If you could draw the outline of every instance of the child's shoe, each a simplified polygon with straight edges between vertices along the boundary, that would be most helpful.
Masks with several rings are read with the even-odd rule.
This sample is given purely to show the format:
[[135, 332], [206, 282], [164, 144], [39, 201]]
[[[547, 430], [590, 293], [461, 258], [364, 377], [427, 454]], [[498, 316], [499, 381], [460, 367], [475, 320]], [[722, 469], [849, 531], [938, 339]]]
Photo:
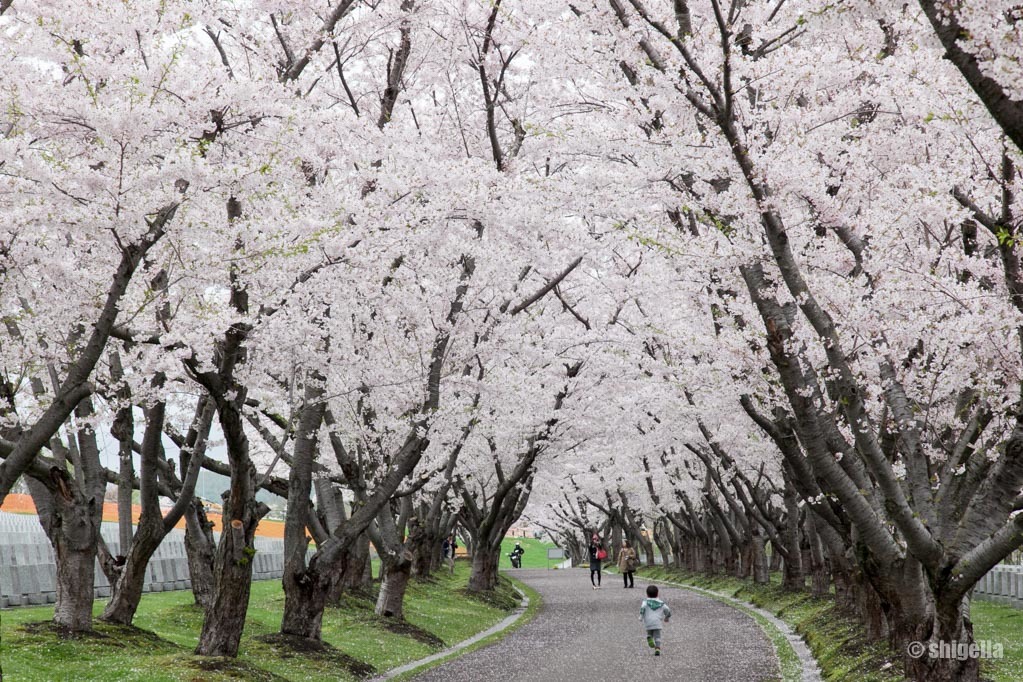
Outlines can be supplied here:
[[654, 648], [655, 646], [654, 638], [652, 636], [648, 636], [647, 639], [648, 645], [650, 648]]
[[660, 648], [656, 648], [654, 654], [656, 656], [660, 656], [661, 654], [661, 650]]

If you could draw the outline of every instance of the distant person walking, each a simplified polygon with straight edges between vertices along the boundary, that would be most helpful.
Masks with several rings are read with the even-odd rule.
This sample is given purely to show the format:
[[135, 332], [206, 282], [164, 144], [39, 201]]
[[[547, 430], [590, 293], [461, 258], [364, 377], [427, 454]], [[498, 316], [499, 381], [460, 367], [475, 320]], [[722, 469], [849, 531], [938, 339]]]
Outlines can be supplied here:
[[670, 622], [671, 611], [667, 604], [658, 598], [659, 591], [657, 585], [648, 585], [646, 589], [647, 598], [642, 603], [640, 609], [640, 618], [646, 631], [648, 646], [655, 649], [654, 656], [661, 656], [662, 635], [663, 625]]
[[589, 552], [590, 578], [593, 589], [599, 589], [601, 586], [601, 571], [602, 561], [607, 558], [607, 553], [599, 536], [594, 532], [590, 539]]
[[624, 588], [634, 588], [634, 574], [637, 568], [638, 558], [636, 550], [632, 548], [629, 542], [625, 540], [619, 553], [617, 566], [619, 571], [623, 577], [624, 584]]
[[451, 573], [453, 574], [454, 570], [456, 551], [458, 546], [453, 533], [444, 540], [442, 547], [442, 551], [444, 559], [448, 566]]

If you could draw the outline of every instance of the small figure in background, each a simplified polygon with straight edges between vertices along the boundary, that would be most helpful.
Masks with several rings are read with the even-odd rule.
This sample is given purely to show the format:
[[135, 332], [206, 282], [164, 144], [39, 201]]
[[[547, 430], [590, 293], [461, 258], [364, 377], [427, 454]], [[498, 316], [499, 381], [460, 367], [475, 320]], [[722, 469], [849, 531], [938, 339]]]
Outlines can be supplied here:
[[444, 559], [448, 566], [451, 573], [454, 574], [455, 557], [455, 553], [458, 547], [457, 543], [453, 534], [451, 534], [443, 541], [442, 550]]
[[512, 551], [509, 555], [511, 562], [513, 568], [521, 568], [521, 558], [524, 553], [524, 549], [522, 547], [520, 542], [516, 542]]
[[625, 540], [619, 553], [618, 560], [618, 568], [623, 577], [624, 585], [625, 588], [634, 588], [634, 574], [637, 568], [638, 559], [636, 550], [632, 548], [629, 542]]
[[601, 571], [602, 561], [607, 558], [607, 553], [598, 534], [594, 532], [591, 537], [589, 548], [589, 556], [590, 578], [593, 589], [599, 589], [601, 586]]

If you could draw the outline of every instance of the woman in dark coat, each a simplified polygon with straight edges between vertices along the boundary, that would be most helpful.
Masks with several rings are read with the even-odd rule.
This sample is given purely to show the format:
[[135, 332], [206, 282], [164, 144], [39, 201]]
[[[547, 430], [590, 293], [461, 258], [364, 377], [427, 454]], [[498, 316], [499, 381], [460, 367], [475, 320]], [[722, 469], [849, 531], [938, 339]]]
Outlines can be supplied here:
[[593, 533], [589, 545], [589, 556], [590, 578], [593, 589], [599, 589], [601, 586], [601, 568], [602, 562], [606, 557], [606, 552], [603, 547], [600, 537], [595, 533]]

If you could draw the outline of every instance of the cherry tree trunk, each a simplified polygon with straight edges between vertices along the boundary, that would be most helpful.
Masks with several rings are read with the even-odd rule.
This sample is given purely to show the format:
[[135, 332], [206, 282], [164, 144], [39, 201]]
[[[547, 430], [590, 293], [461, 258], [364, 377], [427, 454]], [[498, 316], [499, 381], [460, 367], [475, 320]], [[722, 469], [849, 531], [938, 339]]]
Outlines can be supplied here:
[[831, 575], [825, 562], [816, 562], [812, 565], [811, 570], [812, 594], [817, 597], [824, 597], [828, 595], [831, 587], [831, 583], [830, 579]]
[[754, 534], [750, 545], [751, 551], [751, 567], [754, 583], [759, 584], [767, 584], [769, 580], [768, 566], [763, 535]]
[[655, 536], [655, 540], [657, 548], [661, 555], [664, 568], [672, 568], [672, 553], [669, 545], [662, 544], [663, 538]]
[[186, 527], [185, 536], [185, 546], [192, 592], [194, 597], [195, 604], [206, 610], [212, 605], [214, 590], [213, 568], [215, 560], [215, 546], [212, 525], [207, 519], [201, 501], [195, 500], [185, 512]]
[[[370, 544], [368, 534], [363, 532], [355, 539], [347, 549], [348, 557], [343, 564], [347, 567], [341, 574], [338, 581], [337, 600], [342, 593], [369, 593], [372, 588], [372, 579], [370, 549]], [[331, 600], [332, 604], [336, 600]]]
[[57, 542], [56, 591], [56, 601], [53, 620], [55, 624], [75, 632], [89, 631], [92, 626], [92, 612], [94, 597], [94, 586], [96, 549], [94, 544], [90, 547], [76, 546], [63, 540]]
[[855, 609], [857, 601], [855, 596], [853, 580], [850, 574], [838, 566], [837, 562], [832, 562], [830, 577], [835, 589], [835, 598], [837, 603], [841, 606], [849, 610]]
[[52, 497], [55, 504], [43, 527], [49, 526], [48, 533], [55, 552], [56, 570], [56, 599], [53, 622], [76, 633], [91, 630], [94, 595], [95, 566], [99, 531], [99, 515], [95, 513], [96, 501], [92, 498], [87, 500], [77, 493], [72, 500], [65, 500], [59, 494]]
[[852, 584], [852, 592], [855, 603], [855, 608], [861, 619], [867, 638], [872, 641], [886, 639], [889, 635], [888, 621], [886, 614], [887, 607], [874, 587], [861, 578], [854, 576]]
[[285, 605], [281, 628], [282, 633], [314, 640], [321, 640], [322, 618], [326, 606], [328, 594], [334, 594], [337, 585], [331, 585], [325, 581], [317, 580], [317, 576], [308, 573], [295, 581], [285, 581]]
[[801, 590], [805, 588], [805, 576], [803, 566], [800, 533], [798, 498], [792, 484], [786, 484], [784, 498], [786, 509], [786, 518], [782, 541], [784, 542], [787, 553], [783, 561], [783, 588], [790, 590]]
[[71, 488], [72, 481], [62, 481], [55, 493], [36, 480], [29, 478], [27, 482], [38, 512], [40, 521], [53, 547], [56, 565], [56, 599], [53, 623], [74, 632], [91, 631], [94, 594], [95, 567], [101, 517], [101, 497], [86, 497], [79, 491]]
[[686, 565], [689, 571], [701, 573], [707, 570], [707, 549], [705, 543], [701, 540], [694, 539], [686, 542]]
[[675, 554], [675, 566], [680, 570], [687, 568], [687, 547], [686, 542], [681, 530], [676, 527], [669, 528], [669, 532], [673, 534], [671, 543]]
[[663, 566], [666, 568], [671, 568], [673, 563], [673, 553], [670, 540], [670, 529], [666, 527], [666, 522], [663, 518], [657, 520], [652, 524], [653, 532], [652, 536], [654, 544], [662, 557]]
[[[428, 545], [424, 547], [423, 552], [429, 565], [427, 574], [441, 570], [444, 566], [444, 561], [442, 545], [445, 535], [434, 539], [434, 544]], [[414, 567], [413, 575], [417, 575]]]
[[[903, 655], [906, 678], [918, 682], [974, 682], [979, 679], [979, 656], [970, 648], [976, 646], [972, 624], [965, 614], [968, 602], [955, 595], [931, 592], [923, 585], [926, 594], [922, 601], [925, 610], [921, 614], [915, 605], [894, 604], [890, 614], [893, 647]], [[906, 593], [916, 591], [907, 586]]]
[[805, 576], [802, 566], [802, 554], [798, 550], [794, 552], [790, 551], [789, 556], [782, 561], [783, 569], [783, 580], [782, 584], [785, 589], [796, 591], [804, 589], [805, 585]]
[[[133, 536], [132, 506], [133, 500], [133, 491], [132, 482], [134, 475], [132, 444], [132, 411], [129, 406], [118, 411], [111, 433], [119, 439], [119, 474], [117, 484], [117, 503], [119, 539], [119, 555], [125, 555]], [[120, 363], [118, 359], [116, 363], [119, 370]], [[115, 352], [112, 359], [116, 358]]]
[[738, 547], [736, 553], [738, 559], [735, 563], [735, 574], [737, 578], [744, 579], [751, 576], [752, 572], [751, 568], [753, 552], [751, 540], [747, 540]]
[[811, 512], [806, 518], [805, 526], [809, 549], [809, 564], [812, 587], [812, 592], [815, 597], [825, 597], [830, 591], [830, 571], [823, 542], [817, 530], [815, 515]]
[[479, 543], [472, 560], [472, 567], [467, 589], [473, 593], [480, 593], [494, 590], [498, 583], [498, 571], [500, 556], [500, 548], [494, 549], [489, 547], [485, 547], [483, 543]]
[[[214, 567], [215, 581], [213, 602], [207, 611], [195, 655], [216, 656], [237, 656], [246, 616], [251, 588], [254, 531], [262, 514], [255, 512], [255, 504], [247, 504], [248, 509], [239, 517], [226, 524], [221, 536]], [[229, 513], [224, 514], [225, 519], [230, 518]]]
[[770, 572], [776, 572], [782, 569], [782, 558], [780, 554], [776, 549], [772, 548], [772, 551], [770, 555], [769, 568]]
[[412, 570], [412, 562], [405, 559], [394, 560], [384, 559], [381, 585], [375, 609], [377, 615], [403, 621], [403, 603]]
[[[341, 587], [351, 574], [359, 574], [360, 580], [366, 564], [359, 565], [359, 553], [356, 549], [358, 538], [353, 541], [342, 541], [333, 535], [318, 550], [304, 570], [286, 574], [283, 583], [285, 598], [281, 629], [281, 633], [315, 640], [321, 639], [322, 617], [327, 604], [341, 593]], [[322, 567], [336, 566], [335, 570], [329, 571]]]
[[135, 539], [127, 556], [119, 578], [113, 588], [110, 600], [104, 609], [101, 619], [108, 622], [130, 625], [138, 608], [143, 591], [146, 571], [150, 559], [163, 538], [163, 534], [153, 529], [146, 530], [140, 525]]
[[416, 541], [412, 549], [413, 555], [411, 567], [412, 575], [421, 578], [428, 578], [435, 567], [435, 557], [440, 550], [438, 548], [443, 544], [443, 538], [424, 531]]
[[709, 548], [709, 563], [708, 572], [712, 574], [719, 574], [725, 569], [726, 563], [725, 547], [722, 544], [722, 539], [719, 535]]
[[655, 557], [653, 543], [648, 539], [641, 535], [638, 535], [637, 540], [645, 555], [646, 563], [646, 567], [653, 567], [655, 564]]

